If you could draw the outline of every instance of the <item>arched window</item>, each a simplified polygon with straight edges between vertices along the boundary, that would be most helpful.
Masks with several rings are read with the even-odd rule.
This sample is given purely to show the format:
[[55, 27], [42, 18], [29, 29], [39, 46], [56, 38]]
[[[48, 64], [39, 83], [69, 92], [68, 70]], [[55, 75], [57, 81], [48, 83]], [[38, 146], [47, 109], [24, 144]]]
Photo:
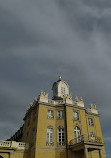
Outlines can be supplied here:
[[59, 127], [57, 132], [58, 136], [58, 145], [65, 145], [65, 137], [64, 128], [63, 127]]
[[51, 127], [47, 127], [47, 132], [46, 141], [46, 145], [53, 145], [54, 143], [53, 139], [54, 141], [53, 134], [53, 127], [49, 126]]
[[79, 127], [77, 126], [75, 126], [74, 129], [74, 137], [75, 143], [77, 143], [81, 141], [81, 132]]

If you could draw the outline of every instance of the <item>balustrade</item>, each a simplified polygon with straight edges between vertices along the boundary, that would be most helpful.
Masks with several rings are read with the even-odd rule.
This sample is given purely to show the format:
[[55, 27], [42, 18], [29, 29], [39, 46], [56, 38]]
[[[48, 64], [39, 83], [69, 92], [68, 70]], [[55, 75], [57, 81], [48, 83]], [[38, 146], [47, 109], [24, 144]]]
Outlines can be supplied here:
[[10, 147], [11, 146], [11, 142], [9, 141], [0, 141], [0, 147]]
[[70, 145], [76, 144], [81, 142], [85, 142], [98, 143], [102, 143], [102, 139], [99, 137], [95, 136], [93, 137], [85, 135], [83, 135], [77, 138], [74, 138], [74, 139], [70, 141]]
[[28, 149], [28, 144], [23, 142], [7, 141], [0, 141], [0, 148], [10, 148], [21, 149], [25, 150], [23, 149]]

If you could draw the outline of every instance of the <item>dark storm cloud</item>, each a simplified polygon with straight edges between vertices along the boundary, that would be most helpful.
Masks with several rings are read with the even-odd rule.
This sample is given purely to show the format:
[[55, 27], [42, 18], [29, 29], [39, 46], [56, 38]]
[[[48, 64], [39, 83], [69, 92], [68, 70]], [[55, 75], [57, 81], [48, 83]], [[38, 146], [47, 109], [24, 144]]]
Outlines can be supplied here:
[[111, 99], [110, 95], [111, 89], [111, 26], [111, 0], [42, 0], [31, 0], [33, 1], [25, 0], [5, 0], [0, 2], [0, 75], [0, 105], [2, 110], [0, 112], [0, 139], [6, 139], [16, 131], [23, 123], [22, 118], [24, 117], [27, 106], [32, 101], [34, 97], [39, 95], [41, 89], [42, 89], [49, 93], [51, 99], [51, 87], [53, 82], [58, 79], [60, 73], [69, 84], [73, 98], [77, 95], [83, 97], [87, 107], [91, 102], [95, 102], [101, 114], [101, 124], [106, 145], [106, 150], [108, 154], [111, 154], [109, 151], [109, 147], [111, 144], [111, 127], [109, 126], [111, 117]]
[[63, 10], [65, 10], [67, 18], [68, 18], [72, 25], [72, 27], [76, 27], [76, 29], [82, 29], [82, 32], [87, 32], [87, 33], [96, 29], [101, 32], [103, 33], [106, 32], [111, 32], [111, 24], [110, 20], [111, 14], [110, 10], [111, 6], [111, 2], [109, 0], [107, 1], [100, 1], [102, 0], [95, 1], [91, 1], [85, 0], [81, 1], [81, 0], [76, 1], [70, 0], [69, 1], [65, 0], [66, 1], [62, 0], [60, 1], [58, 0], [58, 2]]

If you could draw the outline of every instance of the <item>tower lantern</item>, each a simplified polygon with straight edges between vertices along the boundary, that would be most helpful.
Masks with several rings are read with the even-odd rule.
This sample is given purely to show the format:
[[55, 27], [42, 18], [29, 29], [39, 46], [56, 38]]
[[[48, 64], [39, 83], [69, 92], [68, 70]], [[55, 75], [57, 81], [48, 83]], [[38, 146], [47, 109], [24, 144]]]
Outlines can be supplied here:
[[69, 86], [66, 82], [61, 79], [61, 76], [59, 76], [59, 80], [55, 82], [54, 83], [52, 87], [53, 93], [53, 99], [58, 99], [56, 100], [62, 99], [68, 96], [69, 96]]

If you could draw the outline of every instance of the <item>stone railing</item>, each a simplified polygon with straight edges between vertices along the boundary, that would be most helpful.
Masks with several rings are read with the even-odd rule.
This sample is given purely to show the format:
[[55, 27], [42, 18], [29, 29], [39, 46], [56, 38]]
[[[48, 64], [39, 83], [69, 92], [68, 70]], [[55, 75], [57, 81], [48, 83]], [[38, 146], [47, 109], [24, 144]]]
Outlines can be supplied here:
[[72, 139], [69, 143], [69, 145], [72, 145], [82, 142], [97, 143], [101, 143], [100, 144], [102, 143], [102, 139], [99, 137], [95, 136], [93, 137], [85, 135], [83, 135], [77, 138]]
[[57, 101], [51, 100], [49, 98], [48, 102], [49, 104], [56, 105], [61, 104], [65, 104], [65, 101], [63, 100], [55, 100]]
[[18, 149], [28, 149], [28, 143], [21, 142], [17, 142], [20, 143], [18, 145]]
[[50, 100], [49, 98], [48, 103], [54, 105], [56, 104], [54, 100]]
[[29, 147], [28, 143], [21, 142], [9, 141], [0, 141], [0, 148], [13, 148], [19, 150], [25, 150], [29, 148]]
[[[67, 97], [62, 100], [54, 100], [48, 99], [48, 94], [46, 94], [42, 93], [39, 97], [38, 99], [34, 99], [34, 103], [31, 103], [27, 110], [27, 113], [26, 114], [30, 111], [33, 106], [35, 106], [35, 102], [37, 102], [46, 103], [47, 105], [47, 103], [53, 106], [58, 105], [67, 104], [73, 106], [75, 106], [83, 108], [85, 107], [84, 103], [81, 97], [80, 100], [77, 96], [75, 101], [72, 100], [72, 98], [67, 98]], [[85, 108], [87, 113], [99, 114], [98, 113], [98, 112], [96, 108], [96, 105], [95, 104], [91, 104], [90, 109], [89, 108]]]
[[9, 141], [0, 141], [0, 147], [11, 147], [11, 142]]
[[58, 99], [57, 104], [65, 104], [66, 103], [65, 100], [59, 100]]

